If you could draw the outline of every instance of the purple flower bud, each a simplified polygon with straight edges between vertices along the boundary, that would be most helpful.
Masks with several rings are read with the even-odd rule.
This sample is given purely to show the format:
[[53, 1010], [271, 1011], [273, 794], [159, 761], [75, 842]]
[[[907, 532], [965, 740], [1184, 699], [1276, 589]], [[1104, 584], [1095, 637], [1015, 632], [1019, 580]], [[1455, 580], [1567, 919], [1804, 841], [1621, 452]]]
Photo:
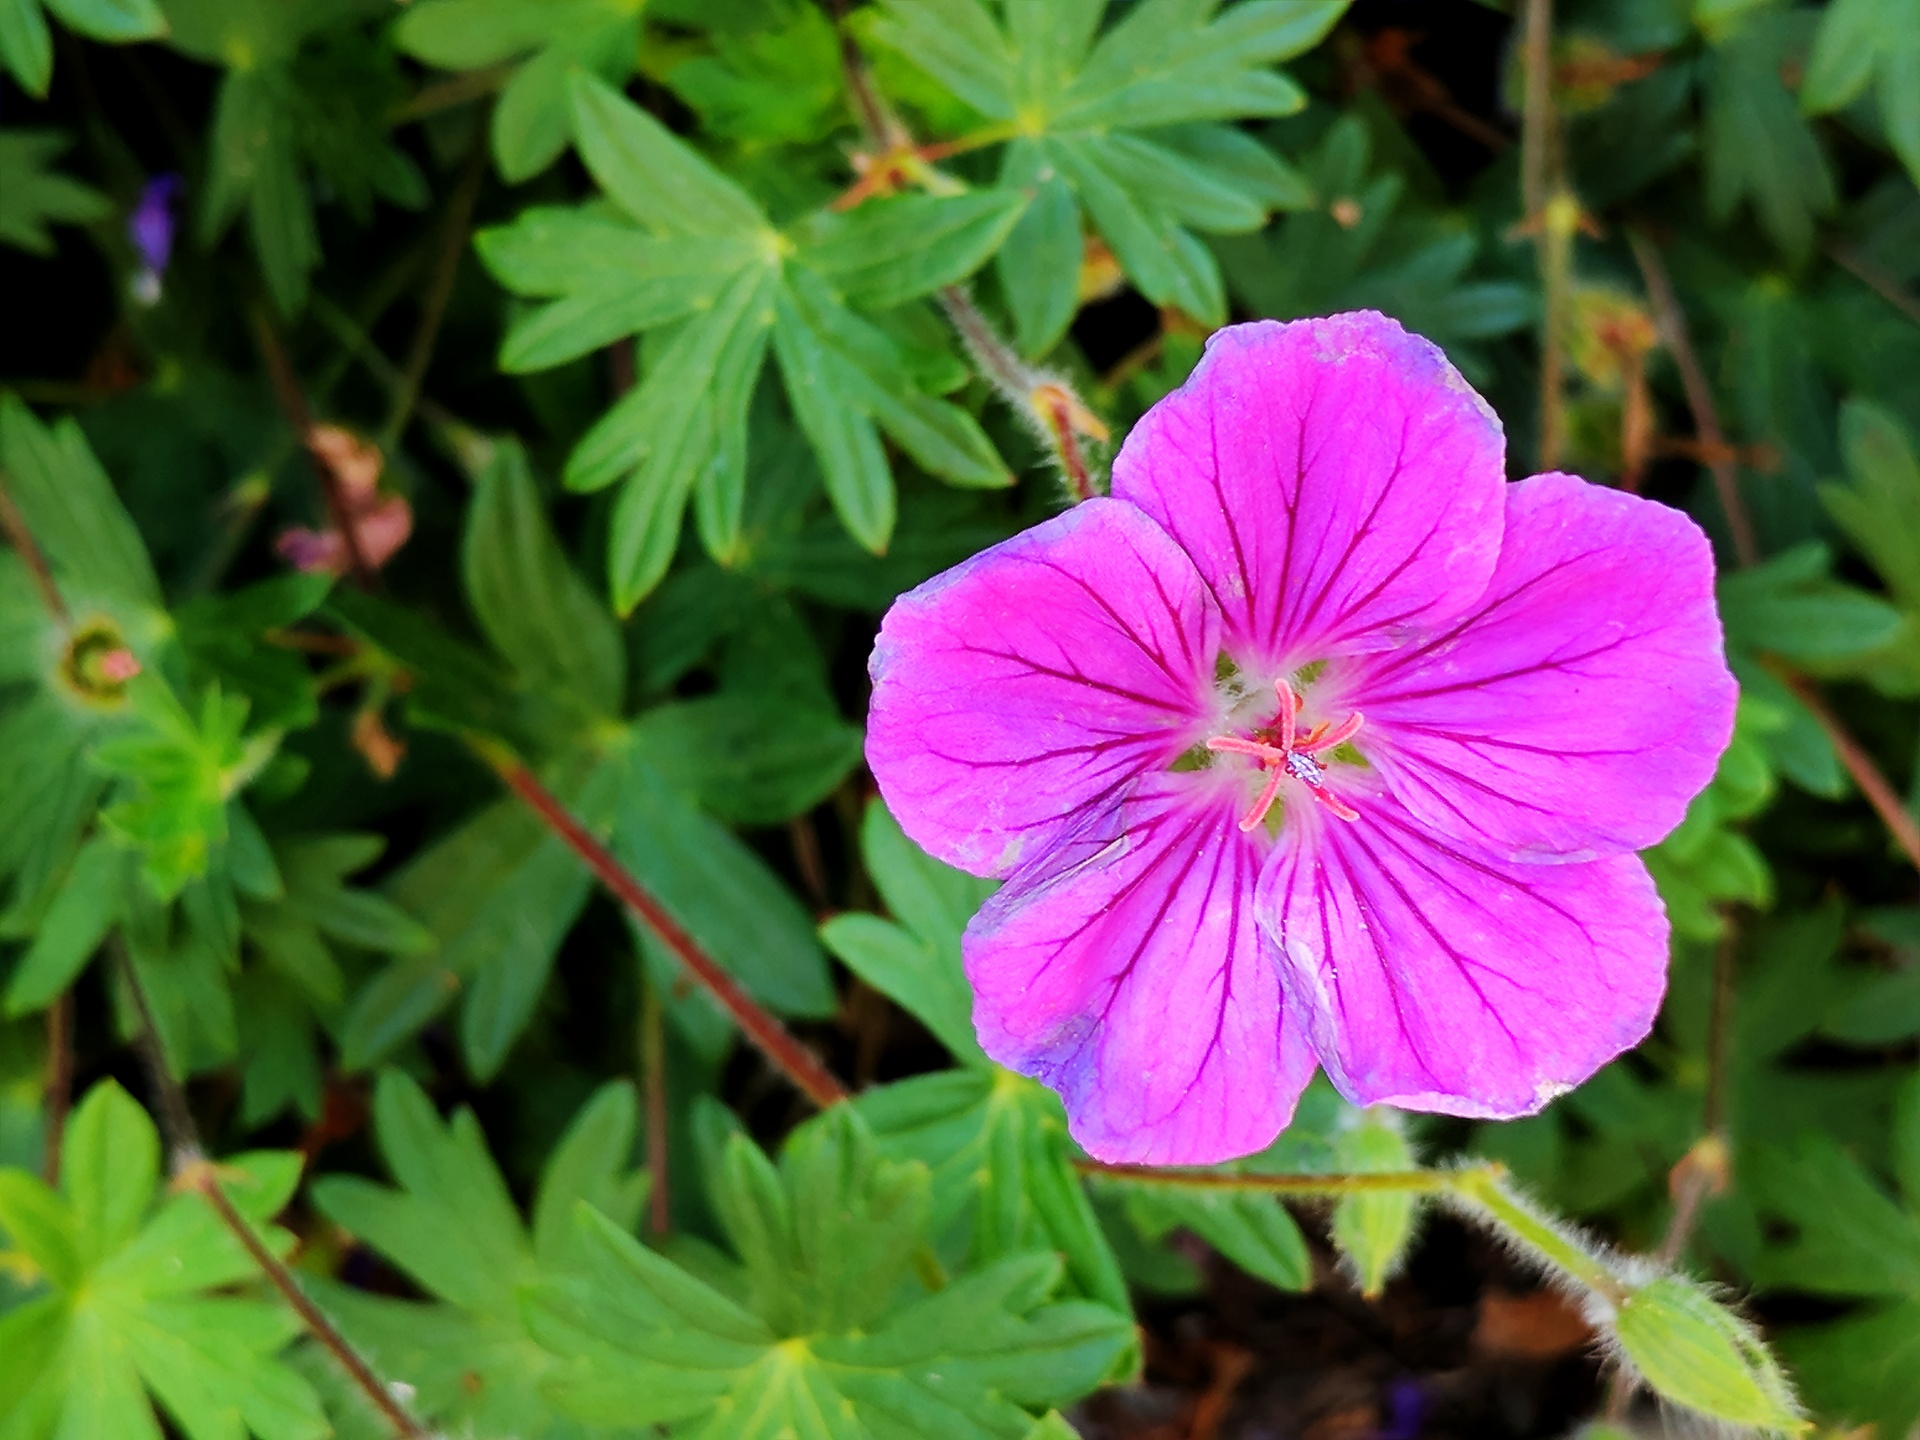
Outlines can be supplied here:
[[143, 187], [139, 201], [129, 215], [127, 225], [129, 239], [141, 257], [144, 273], [157, 297], [158, 283], [167, 270], [177, 225], [174, 204], [182, 183], [179, 174], [165, 173], [151, 178]]

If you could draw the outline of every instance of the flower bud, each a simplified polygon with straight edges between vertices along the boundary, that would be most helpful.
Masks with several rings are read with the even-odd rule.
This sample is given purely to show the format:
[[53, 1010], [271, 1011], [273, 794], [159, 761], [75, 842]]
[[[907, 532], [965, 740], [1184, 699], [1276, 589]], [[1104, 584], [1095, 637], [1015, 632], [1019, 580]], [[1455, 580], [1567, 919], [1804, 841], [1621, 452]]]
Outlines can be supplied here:
[[1621, 1351], [1643, 1380], [1663, 1398], [1721, 1420], [1769, 1431], [1798, 1433], [1805, 1428], [1787, 1379], [1754, 1329], [1692, 1282], [1680, 1276], [1662, 1276], [1636, 1289], [1619, 1304], [1612, 1325]]

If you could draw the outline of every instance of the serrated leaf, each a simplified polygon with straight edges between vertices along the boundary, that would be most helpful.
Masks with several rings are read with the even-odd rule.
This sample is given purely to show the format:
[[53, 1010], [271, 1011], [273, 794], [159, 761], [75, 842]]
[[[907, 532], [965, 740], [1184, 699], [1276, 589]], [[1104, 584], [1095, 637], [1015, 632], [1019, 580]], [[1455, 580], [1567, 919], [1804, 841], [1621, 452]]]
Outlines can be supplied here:
[[[114, 1083], [103, 1081], [77, 1107], [66, 1139], [59, 1194], [17, 1171], [0, 1171], [0, 1222], [39, 1259], [50, 1290], [37, 1301], [0, 1319], [0, 1428], [11, 1436], [160, 1436], [155, 1401], [187, 1440], [319, 1440], [331, 1432], [312, 1389], [278, 1357], [302, 1327], [292, 1312], [277, 1303], [213, 1293], [258, 1276], [255, 1260], [199, 1193], [188, 1192], [156, 1199], [160, 1147], [152, 1122]], [[218, 1181], [243, 1219], [263, 1229], [260, 1242], [283, 1254], [293, 1237], [266, 1224], [298, 1183], [298, 1156], [264, 1153], [221, 1161]]]
[[1799, 97], [1803, 110], [1817, 116], [1853, 103], [1873, 82], [1882, 123], [1892, 148], [1916, 184], [1920, 184], [1920, 99], [1914, 95], [1914, 76], [1920, 73], [1920, 0], [1836, 0], [1822, 11]]
[[1825, 154], [1780, 77], [1781, 65], [1804, 31], [1805, 11], [1760, 14], [1739, 25], [1730, 37], [1715, 46], [1706, 82], [1706, 114], [1703, 132], [1709, 204], [1716, 218], [1725, 223], [1743, 199], [1751, 201], [1765, 230], [1781, 249], [1797, 257], [1811, 247], [1815, 217], [1831, 211], [1837, 197]]
[[961, 961], [960, 938], [968, 921], [995, 886], [935, 861], [908, 840], [881, 800], [870, 800], [860, 831], [863, 862], [898, 924], [873, 915], [843, 914], [828, 921], [820, 930], [824, 944], [856, 973], [922, 1021], [958, 1060], [979, 1066], [987, 1063], [971, 1025], [972, 997]]
[[313, 1199], [322, 1212], [407, 1270], [433, 1298], [428, 1302], [398, 1301], [331, 1286], [320, 1291], [327, 1306], [388, 1380], [411, 1386], [418, 1411], [452, 1431], [532, 1437], [572, 1433], [541, 1399], [540, 1388], [554, 1364], [529, 1336], [519, 1300], [519, 1288], [539, 1276], [561, 1276], [577, 1270], [585, 1257], [557, 1220], [585, 1202], [601, 1205], [615, 1226], [631, 1227], [645, 1198], [646, 1176], [630, 1168], [637, 1109], [630, 1086], [605, 1085], [577, 1114], [547, 1160], [536, 1201], [533, 1234], [522, 1221], [469, 1110], [443, 1123], [418, 1085], [396, 1072], [385, 1073], [376, 1091], [374, 1127], [397, 1189], [336, 1175], [314, 1185]]
[[[755, 1306], [771, 1306], [772, 1315], [743, 1307], [582, 1209], [582, 1241], [593, 1258], [587, 1277], [541, 1284], [532, 1301], [531, 1322], [542, 1342], [568, 1360], [551, 1391], [561, 1407], [587, 1423], [705, 1425], [705, 1433], [769, 1439], [783, 1433], [903, 1440], [950, 1433], [1023, 1440], [1034, 1424], [1033, 1408], [1066, 1403], [1095, 1385], [1131, 1337], [1123, 1317], [1087, 1303], [1047, 1303], [1059, 1263], [1046, 1255], [1020, 1255], [961, 1278], [931, 1296], [907, 1277], [915, 1193], [925, 1196], [925, 1168], [873, 1161], [858, 1122], [843, 1107], [797, 1131], [777, 1170], [738, 1136], [727, 1149], [728, 1188], [742, 1192], [728, 1215], [729, 1231], [744, 1237]], [[868, 1259], [865, 1295], [829, 1275], [825, 1291], [808, 1287], [817, 1246], [848, 1243], [861, 1215], [876, 1218], [888, 1243]], [[860, 1330], [829, 1328], [853, 1316], [870, 1317]]]
[[829, 281], [848, 302], [878, 308], [897, 305], [968, 277], [992, 255], [1022, 215], [1027, 199], [1017, 190], [978, 190], [955, 196], [914, 195], [871, 200], [846, 213], [823, 212], [798, 232], [799, 260]]
[[860, 760], [862, 733], [827, 709], [776, 689], [730, 690], [693, 700], [668, 702], [643, 713], [631, 728], [642, 757], [691, 793], [706, 810], [724, 820], [741, 825], [777, 825], [813, 808], [828, 796]]
[[421, 0], [406, 11], [394, 29], [394, 41], [403, 52], [451, 70], [475, 70], [516, 61], [520, 66], [508, 83], [492, 116], [492, 149], [501, 176], [511, 183], [525, 180], [548, 167], [562, 152], [572, 135], [567, 84], [568, 71], [580, 66], [607, 83], [620, 84], [631, 72], [639, 49], [641, 0]]

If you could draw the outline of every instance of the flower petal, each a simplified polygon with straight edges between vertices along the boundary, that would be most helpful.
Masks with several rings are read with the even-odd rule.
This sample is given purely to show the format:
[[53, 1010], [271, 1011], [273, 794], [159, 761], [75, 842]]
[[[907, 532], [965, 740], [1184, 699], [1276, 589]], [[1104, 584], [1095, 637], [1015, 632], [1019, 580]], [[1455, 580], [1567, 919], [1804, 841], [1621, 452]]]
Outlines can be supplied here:
[[1373, 311], [1319, 319], [1245, 324], [1216, 331], [1192, 376], [1134, 426], [1113, 466], [1113, 495], [1141, 506], [1190, 554], [1221, 607], [1229, 649], [1243, 665], [1293, 665], [1357, 649], [1379, 648], [1444, 622], [1475, 599], [1491, 574], [1500, 545], [1504, 445], [1499, 421], [1436, 347]]
[[1360, 802], [1361, 818], [1348, 824], [1315, 812], [1292, 818], [1261, 879], [1260, 920], [1279, 950], [1286, 991], [1334, 1085], [1355, 1104], [1381, 1103], [1455, 1115], [1504, 1118], [1532, 1113], [1644, 1038], [1660, 1007], [1668, 955], [1668, 927], [1663, 907], [1643, 863], [1633, 854], [1562, 866], [1499, 862], [1425, 832], [1390, 796], [1379, 794]]
[[1314, 1066], [1302, 1032], [1284, 1013], [1276, 966], [1253, 920], [1262, 846], [1238, 830], [1232, 798], [1200, 775], [1149, 778], [1123, 804], [1092, 820], [1039, 863], [1018, 874], [985, 905], [966, 932], [963, 948], [976, 999], [975, 1027], [989, 1056], [1061, 1093], [1075, 1139], [1095, 1157], [1111, 1162], [1203, 1164], [1253, 1153], [1270, 1144], [1287, 1122]]
[[1211, 706], [1219, 620], [1191, 563], [1161, 530], [1132, 506], [1097, 498], [994, 547], [899, 598], [885, 617], [869, 667], [874, 687], [865, 752], [889, 808], [912, 838], [932, 854], [975, 875], [1003, 876], [1046, 848], [1136, 776], [1166, 767], [1197, 740]]
[[1420, 650], [1355, 658], [1346, 693], [1367, 718], [1361, 749], [1416, 818], [1442, 832], [1515, 859], [1581, 859], [1654, 845], [1680, 823], [1691, 799], [1708, 783], [1731, 735], [1738, 689], [1724, 659], [1710, 542], [1690, 519], [1667, 506], [1551, 473], [1508, 487], [1505, 540], [1492, 583], [1471, 610]]

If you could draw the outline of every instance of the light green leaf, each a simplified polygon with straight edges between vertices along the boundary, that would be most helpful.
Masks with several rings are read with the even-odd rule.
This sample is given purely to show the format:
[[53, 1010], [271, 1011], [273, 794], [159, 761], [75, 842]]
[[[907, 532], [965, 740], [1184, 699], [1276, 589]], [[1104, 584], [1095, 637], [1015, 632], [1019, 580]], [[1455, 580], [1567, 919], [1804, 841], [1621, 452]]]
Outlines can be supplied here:
[[583, 161], [605, 193], [638, 223], [664, 234], [719, 236], [765, 231], [769, 225], [761, 209], [739, 186], [606, 83], [578, 73], [569, 82], [577, 141]]
[[1027, 199], [1016, 190], [979, 190], [956, 196], [915, 195], [871, 200], [846, 213], [822, 212], [797, 234], [799, 261], [825, 277], [848, 302], [878, 308], [890, 307], [967, 278], [993, 254], [1022, 215]]
[[156, 0], [47, 0], [48, 8], [72, 29], [91, 38], [108, 42], [126, 42], [159, 37], [166, 32], [165, 16]]
[[995, 257], [995, 271], [1014, 321], [1015, 336], [1022, 355], [1034, 359], [1048, 352], [1065, 334], [1079, 305], [1079, 283], [1084, 245], [1079, 208], [1072, 188], [1051, 164], [1041, 143], [1023, 136], [1007, 146], [999, 178], [1002, 187], [1031, 192], [1031, 200]]
[[[1377, 1296], [1401, 1263], [1414, 1232], [1416, 1200], [1412, 1194], [1353, 1194], [1343, 1197], [1335, 1208], [1332, 1226], [1333, 1239], [1354, 1272], [1364, 1296]], [[1342, 1172], [1369, 1173], [1414, 1169], [1415, 1159], [1398, 1113], [1384, 1107], [1375, 1107], [1355, 1113], [1335, 1137], [1335, 1158]]]
[[66, 989], [91, 958], [119, 917], [126, 877], [125, 854], [104, 837], [95, 837], [79, 852], [41, 921], [31, 946], [8, 981], [4, 1005], [10, 1017], [44, 1008]]

